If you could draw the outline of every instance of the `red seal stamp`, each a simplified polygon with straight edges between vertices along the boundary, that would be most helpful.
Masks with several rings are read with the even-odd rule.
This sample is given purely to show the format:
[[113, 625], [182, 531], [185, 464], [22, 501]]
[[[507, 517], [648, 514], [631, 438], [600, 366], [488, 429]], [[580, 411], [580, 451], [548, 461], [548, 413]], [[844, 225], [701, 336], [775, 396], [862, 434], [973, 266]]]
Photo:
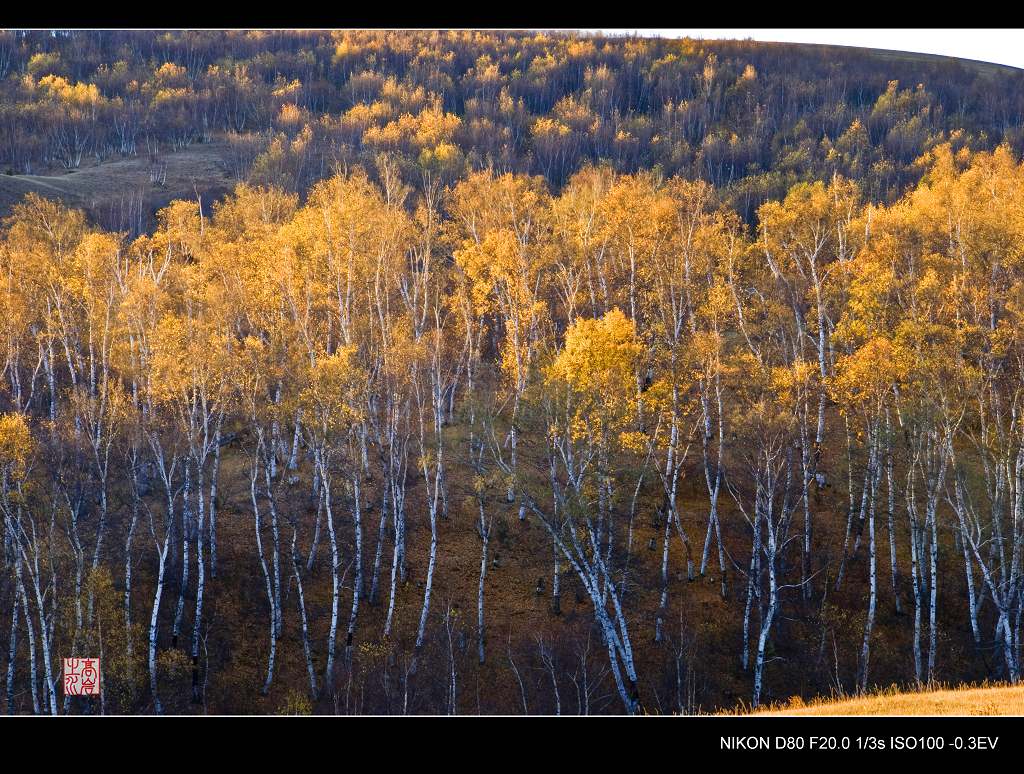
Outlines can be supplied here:
[[100, 695], [100, 663], [98, 658], [63, 658], [63, 675], [64, 693], [69, 696], [90, 695]]

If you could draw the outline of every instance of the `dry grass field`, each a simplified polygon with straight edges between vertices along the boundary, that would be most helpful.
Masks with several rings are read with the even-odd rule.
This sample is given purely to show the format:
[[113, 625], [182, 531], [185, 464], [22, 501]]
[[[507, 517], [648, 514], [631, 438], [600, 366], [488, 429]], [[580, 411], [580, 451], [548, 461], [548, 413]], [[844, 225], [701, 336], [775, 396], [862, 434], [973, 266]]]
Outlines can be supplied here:
[[777, 705], [753, 714], [786, 715], [838, 715], [842, 716], [861, 715], [1024, 715], [1024, 685], [1010, 686], [1002, 685], [981, 687], [963, 686], [951, 689], [945, 688], [915, 692], [907, 692], [893, 689], [862, 697], [836, 700], [821, 699], [806, 703], [798, 698], [785, 705]]
[[81, 168], [71, 171], [55, 171], [51, 174], [25, 175], [0, 174], [0, 216], [5, 216], [29, 192], [60, 200], [69, 206], [84, 209], [93, 221], [109, 229], [135, 231], [150, 227], [153, 213], [175, 199], [194, 199], [201, 195], [205, 207], [232, 189], [234, 184], [227, 171], [223, 158], [224, 143], [195, 144], [184, 150], [161, 153], [155, 157], [144, 154], [132, 157], [120, 157], [98, 163], [85, 162]]

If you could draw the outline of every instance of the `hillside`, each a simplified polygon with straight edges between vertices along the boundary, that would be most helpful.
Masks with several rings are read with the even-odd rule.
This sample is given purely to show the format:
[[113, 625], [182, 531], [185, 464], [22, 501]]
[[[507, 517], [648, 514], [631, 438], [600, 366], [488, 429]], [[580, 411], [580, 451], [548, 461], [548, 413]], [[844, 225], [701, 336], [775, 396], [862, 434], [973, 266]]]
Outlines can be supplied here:
[[23, 31], [0, 33], [0, 167], [10, 173], [49, 176], [117, 157], [137, 158], [212, 142], [229, 144], [233, 179], [275, 184], [301, 193], [336, 169], [361, 164], [371, 169], [380, 153], [398, 156], [418, 187], [426, 177], [450, 182], [468, 170], [489, 168], [541, 175], [556, 189], [587, 164], [605, 163], [626, 174], [645, 169], [709, 181], [748, 220], [766, 199], [780, 198], [792, 184], [840, 174], [858, 179], [871, 199], [892, 201], [920, 179], [919, 155], [944, 141], [982, 151], [1006, 142], [1019, 153], [1024, 146], [1024, 72], [1010, 68], [943, 57], [841, 47], [725, 41], [670, 40], [521, 32], [349, 32], [60, 32]]
[[912, 63], [918, 66], [946, 66], [953, 65], [968, 71], [972, 71], [989, 76], [996, 80], [1000, 77], [1013, 77], [1020, 74], [1021, 69], [1008, 65], [991, 62], [925, 53], [885, 49], [872, 49], [854, 46], [819, 45], [811, 44], [777, 44], [806, 46], [810, 49], [820, 49], [840, 58], [845, 54], [854, 53], [858, 56], [883, 62], [896, 63]]

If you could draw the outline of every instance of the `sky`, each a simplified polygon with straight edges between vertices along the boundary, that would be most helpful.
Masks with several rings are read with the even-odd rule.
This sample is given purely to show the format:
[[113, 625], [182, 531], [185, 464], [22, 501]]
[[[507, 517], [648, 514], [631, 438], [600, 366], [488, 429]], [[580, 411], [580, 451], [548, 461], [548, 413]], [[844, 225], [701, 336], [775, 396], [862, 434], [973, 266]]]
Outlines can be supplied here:
[[1024, 29], [812, 29], [750, 28], [746, 29], [643, 29], [601, 30], [606, 33], [633, 33], [645, 36], [742, 39], [749, 38], [760, 41], [767, 41], [845, 45], [951, 56], [1001, 64], [1024, 68]]

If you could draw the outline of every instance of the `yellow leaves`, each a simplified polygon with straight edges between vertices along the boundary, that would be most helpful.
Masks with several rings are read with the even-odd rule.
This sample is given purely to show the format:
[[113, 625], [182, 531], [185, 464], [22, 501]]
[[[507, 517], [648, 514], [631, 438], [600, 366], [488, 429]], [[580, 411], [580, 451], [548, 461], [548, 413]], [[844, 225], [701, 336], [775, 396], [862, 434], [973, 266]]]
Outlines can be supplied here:
[[549, 141], [556, 138], [564, 138], [571, 134], [572, 130], [571, 127], [555, 119], [544, 117], [537, 118], [532, 127], [532, 134], [536, 139]]
[[[91, 394], [84, 384], [68, 391], [66, 399], [76, 420], [80, 421], [84, 418], [88, 426], [90, 435], [95, 434], [99, 437], [109, 439], [118, 434], [133, 419], [134, 407], [131, 396], [121, 382], [109, 379], [99, 386], [98, 394]], [[79, 432], [66, 425], [65, 430], [70, 434]]]
[[899, 307], [892, 303], [894, 294], [898, 288], [891, 258], [892, 252], [897, 249], [896, 242], [884, 235], [880, 235], [879, 239], [869, 248], [862, 249], [848, 269], [849, 283], [847, 288], [848, 298], [834, 334], [835, 341], [847, 344], [863, 343], [874, 335], [889, 329], [893, 323], [893, 317], [901, 312]]
[[642, 349], [637, 337], [634, 323], [616, 308], [599, 319], [578, 319], [567, 331], [563, 348], [544, 372], [545, 385], [552, 390], [568, 393], [575, 411], [572, 430], [573, 437], [581, 437], [592, 424], [614, 426], [622, 422], [635, 396], [635, 373]]
[[781, 403], [786, 406], [794, 406], [801, 396], [806, 396], [811, 389], [818, 375], [816, 364], [803, 360], [798, 360], [786, 366], [774, 367], [771, 371], [770, 377], [772, 389]]
[[723, 281], [719, 280], [708, 288], [700, 312], [705, 319], [723, 322], [729, 318], [734, 312], [734, 300], [731, 293]]
[[543, 267], [543, 258], [534, 259], [510, 229], [501, 228], [488, 231], [481, 241], [465, 240], [462, 247], [454, 252], [454, 259], [469, 281], [476, 310], [480, 314], [499, 308], [504, 318], [528, 325], [531, 314], [537, 311], [534, 306], [535, 278]]
[[281, 77], [276, 84], [272, 92], [273, 96], [281, 100], [295, 100], [299, 99], [302, 89], [302, 83], [298, 78], [291, 81], [286, 81]]
[[602, 199], [599, 212], [605, 233], [617, 245], [624, 258], [632, 253], [638, 253], [645, 257], [653, 255], [664, 238], [675, 213], [672, 200], [660, 192], [652, 175], [640, 174], [635, 176], [623, 176], [616, 179]]
[[829, 391], [835, 401], [845, 407], [878, 408], [889, 391], [908, 375], [910, 359], [906, 351], [887, 337], [877, 336], [850, 354], [839, 358], [836, 365], [836, 374], [828, 383]]
[[158, 84], [163, 88], [180, 88], [188, 85], [188, 81], [187, 69], [177, 64], [170, 62], [165, 62], [155, 71], [154, 76]]
[[299, 211], [284, 241], [310, 257], [317, 266], [324, 266], [332, 280], [331, 284], [356, 282], [362, 284], [370, 280], [377, 270], [397, 271], [399, 262], [412, 242], [413, 224], [400, 202], [387, 202], [378, 187], [360, 170], [348, 175], [339, 175], [320, 182], [311, 191], [306, 206]]
[[72, 257], [74, 268], [65, 278], [65, 282], [76, 290], [89, 307], [97, 304], [105, 306], [113, 301], [113, 290], [121, 246], [119, 239], [115, 235], [99, 232], [90, 232], [85, 234], [74, 250]]
[[157, 213], [158, 228], [154, 235], [160, 244], [176, 250], [179, 255], [192, 257], [199, 251], [201, 234], [203, 229], [198, 203], [193, 201], [175, 200]]
[[473, 492], [479, 496], [485, 492], [487, 487], [487, 477], [480, 475], [473, 475], [471, 481]]
[[443, 143], [450, 143], [461, 125], [461, 118], [454, 114], [443, 112], [439, 104], [433, 104], [416, 114], [406, 113], [382, 126], [369, 126], [363, 134], [362, 140], [369, 146], [402, 149], [420, 149], [440, 146]]
[[545, 245], [550, 238], [547, 226], [549, 198], [542, 182], [536, 178], [508, 174], [494, 177], [491, 173], [475, 173], [457, 185], [449, 195], [447, 204], [454, 220], [446, 228], [445, 239], [452, 245], [459, 292], [466, 294], [476, 318], [492, 317], [505, 334], [500, 346], [500, 367], [517, 393], [524, 388], [541, 326], [547, 316], [547, 305], [540, 296], [544, 289], [544, 276], [550, 264], [550, 254]]
[[26, 68], [30, 76], [36, 76], [59, 69], [61, 65], [61, 58], [59, 52], [36, 52], [30, 57], [26, 65]]
[[461, 269], [468, 281], [469, 290], [474, 310], [479, 317], [491, 311], [492, 306], [492, 298], [493, 282], [490, 275], [489, 249], [468, 239], [463, 248], [453, 251], [453, 258], [456, 265]]
[[0, 415], [0, 466], [11, 479], [18, 480], [24, 478], [29, 460], [34, 448], [34, 443], [25, 416], [17, 411]]
[[5, 221], [8, 229], [7, 241], [13, 248], [33, 253], [39, 258], [42, 251], [49, 258], [58, 257], [66, 250], [74, 246], [86, 229], [85, 216], [81, 210], [67, 208], [59, 201], [46, 198], [35, 193], [28, 193], [24, 199], [13, 207], [11, 216]]
[[531, 227], [539, 227], [543, 222], [550, 198], [542, 178], [510, 174], [495, 175], [490, 171], [473, 173], [458, 183], [448, 196], [448, 208], [454, 220], [453, 226], [461, 231], [460, 237], [479, 241], [491, 230], [506, 229], [515, 234], [529, 234]]
[[419, 154], [418, 161], [419, 166], [424, 169], [444, 174], [453, 174], [459, 171], [464, 160], [462, 152], [458, 146], [450, 142], [442, 141], [434, 147], [424, 147]]
[[[859, 200], [859, 190], [856, 183], [836, 176], [828, 185], [819, 181], [798, 184], [789, 189], [783, 202], [768, 202], [758, 210], [760, 229], [763, 235], [788, 241], [799, 242], [804, 246], [813, 245], [815, 231], [833, 229], [839, 221], [849, 216]], [[823, 232], [826, 237], [833, 235]]]
[[995, 261], [1003, 265], [1018, 265], [1024, 258], [1024, 207], [1020, 193], [1024, 187], [1024, 169], [1015, 162], [1009, 148], [1001, 146], [991, 153], [971, 153], [965, 146], [955, 153], [950, 142], [936, 147], [920, 160], [927, 170], [921, 184], [907, 198], [912, 213], [914, 230], [933, 251], [959, 261], [967, 261], [981, 270]]
[[625, 450], [633, 454], [642, 455], [646, 453], [651, 440], [649, 435], [636, 431], [624, 431], [619, 434], [619, 444]]
[[236, 363], [228, 336], [217, 328], [215, 319], [195, 319], [167, 312], [161, 315], [149, 333], [148, 380], [152, 399], [159, 404], [172, 404], [178, 402], [187, 406], [196, 394], [204, 393], [210, 401], [223, 397], [228, 385], [235, 376]]
[[50, 74], [42, 77], [38, 82], [39, 89], [47, 96], [67, 106], [77, 108], [91, 108], [101, 101], [102, 97], [96, 85], [81, 82], [73, 84], [62, 77]]
[[359, 398], [366, 376], [355, 361], [355, 349], [351, 347], [342, 347], [329, 356], [321, 356], [309, 371], [305, 389], [301, 393], [300, 402], [317, 420], [318, 426], [322, 431], [333, 432], [347, 427], [358, 420], [363, 415]]
[[181, 319], [172, 315], [165, 315], [159, 321], [154, 331], [152, 340], [153, 354], [151, 365], [151, 380], [153, 399], [160, 404], [177, 399], [188, 383], [187, 371], [183, 366], [186, 362], [187, 352], [185, 326]]
[[615, 308], [599, 319], [579, 319], [567, 330], [563, 349], [548, 370], [548, 379], [562, 381], [580, 394], [612, 389], [619, 391], [632, 380], [636, 364], [641, 352], [641, 346], [637, 341], [635, 325], [619, 309]]
[[222, 238], [229, 240], [238, 239], [248, 234], [255, 240], [267, 235], [291, 218], [295, 211], [298, 201], [298, 196], [272, 187], [257, 187], [241, 184], [236, 187], [232, 196], [217, 204], [214, 211], [214, 224], [221, 233]]
[[416, 461], [417, 468], [428, 470], [433, 469], [437, 455], [430, 451], [426, 451], [420, 455]]

